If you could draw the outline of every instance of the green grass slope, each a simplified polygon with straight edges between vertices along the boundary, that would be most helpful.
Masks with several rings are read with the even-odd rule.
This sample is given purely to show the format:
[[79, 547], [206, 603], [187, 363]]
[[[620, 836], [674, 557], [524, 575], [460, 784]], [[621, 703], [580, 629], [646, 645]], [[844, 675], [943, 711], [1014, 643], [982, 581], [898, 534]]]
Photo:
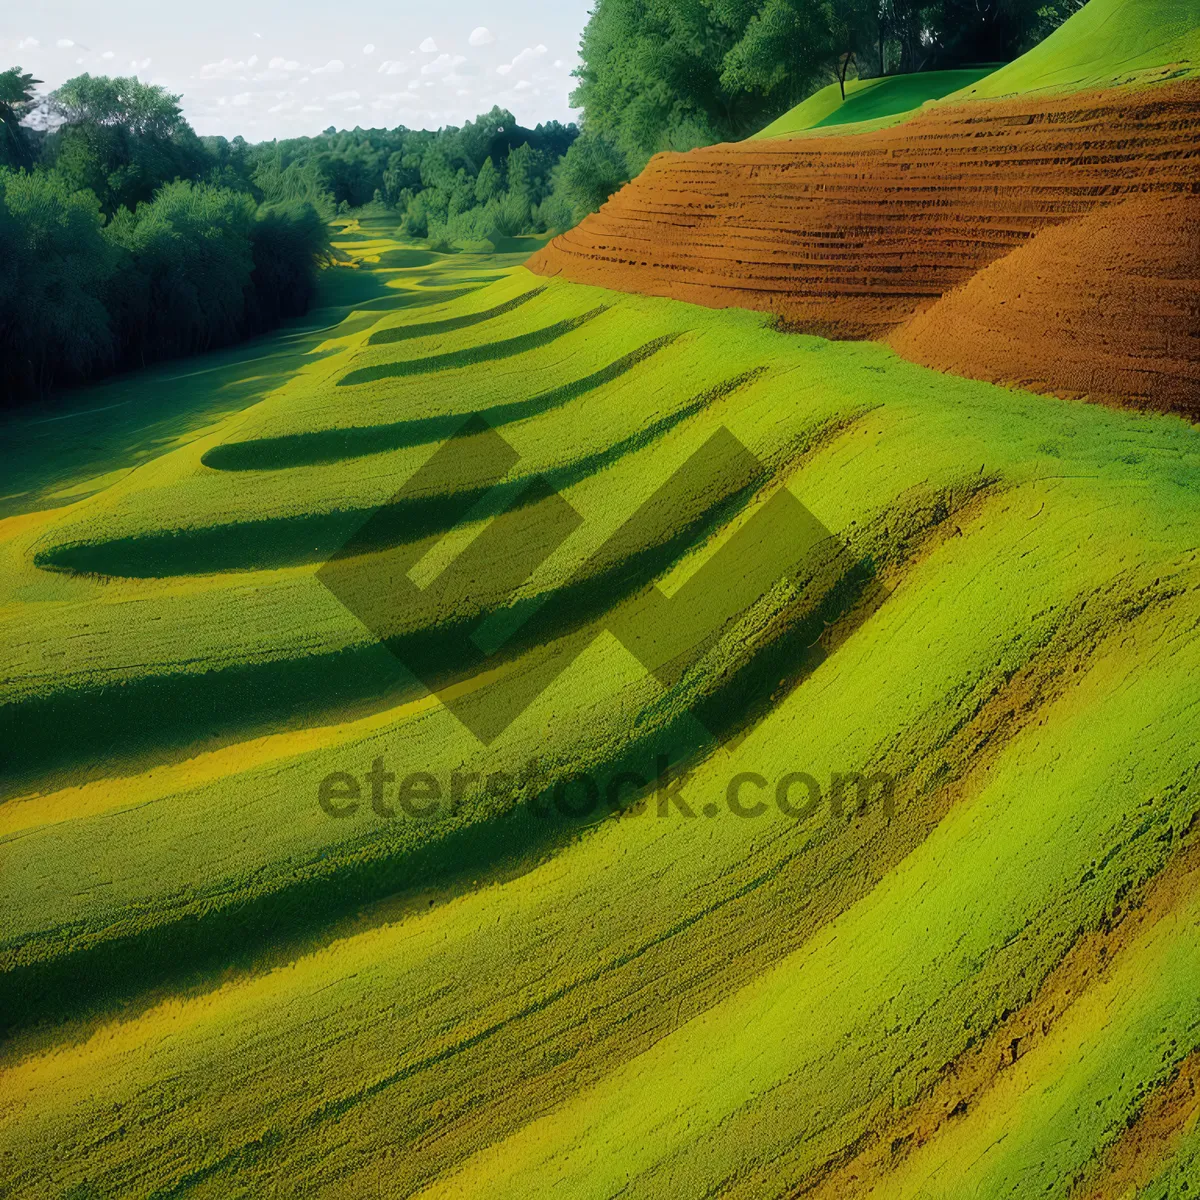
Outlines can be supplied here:
[[1025, 55], [983, 79], [947, 97], [947, 103], [970, 99], [987, 99], [1046, 91], [1073, 91], [1190, 76], [1200, 72], [1200, 0], [1089, 0], [1088, 4]]
[[994, 99], [1039, 92], [1066, 92], [1164, 80], [1200, 74], [1200, 0], [1091, 0], [1043, 41], [1011, 63], [983, 68], [918, 73], [847, 82], [844, 103], [837, 83], [826, 86], [755, 134], [752, 140], [790, 136], [831, 127], [854, 126], [841, 132], [867, 131], [903, 121], [926, 103], [954, 103], [974, 99]]
[[[829, 1195], [1061, 1196], [1088, 1179], [1200, 1043], [1197, 877], [1200, 752], [1200, 439], [1185, 421], [1056, 400], [928, 372], [874, 343], [837, 343], [777, 331], [762, 315], [601, 291], [461, 257], [395, 267], [401, 248], [369, 230], [344, 245], [399, 298], [377, 298], [273, 366], [258, 390], [130, 463], [0, 522], [0, 715], [8, 732], [0, 820], [1, 1147], [8, 1189], [17, 1196], [777, 1196], [824, 1185]], [[617, 636], [657, 594], [677, 597], [711, 563], [722, 563], [737, 609], [676, 672], [652, 676]], [[432, 818], [405, 814], [396, 787], [336, 818], [319, 805], [320, 782], [335, 771], [363, 777], [374, 764], [432, 775], [447, 802]], [[321, 563], [359, 529], [348, 569], [424, 587], [420, 604], [363, 625], [320, 582]], [[782, 580], [743, 576], [757, 517], [798, 499], [832, 536], [813, 544], [804, 521], [785, 527]], [[530, 702], [484, 746], [375, 635], [456, 703], [484, 705], [515, 690]], [[465, 433], [451, 468], [430, 468], [441, 445], [473, 414], [499, 430], [518, 456], [485, 495], [486, 432]], [[835, 774], [890, 773], [895, 806], [833, 802]], [[749, 448], [681, 488], [676, 472], [723, 430]], [[1163, 1192], [1193, 1168], [1194, 1138], [1159, 1150], [1145, 1175]], [[554, 523], [555, 495], [526, 489], [540, 476], [583, 518], [542, 557], [524, 558]], [[496, 660], [482, 661], [471, 639], [498, 623], [516, 631]], [[1112, 938], [1095, 970], [1055, 982], [1096, 937]], [[600, 782], [598, 809], [562, 804], [583, 771]], [[687, 775], [674, 797], [655, 786], [661, 759]], [[970, 1056], [995, 1065], [968, 1093]], [[822, 799], [802, 811], [797, 805], [805, 774]]]
[[876, 128], [902, 119], [925, 104], [974, 85], [992, 72], [993, 67], [926, 72], [849, 81], [846, 85], [846, 99], [842, 101], [840, 88], [837, 82], [824, 87], [753, 136], [754, 140], [781, 137], [812, 130], [849, 125]]

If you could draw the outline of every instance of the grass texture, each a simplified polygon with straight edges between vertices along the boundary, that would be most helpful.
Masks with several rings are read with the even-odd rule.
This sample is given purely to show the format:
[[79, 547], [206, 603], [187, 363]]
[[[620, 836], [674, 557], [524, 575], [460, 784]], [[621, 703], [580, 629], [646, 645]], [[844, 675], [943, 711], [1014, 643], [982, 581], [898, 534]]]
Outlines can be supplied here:
[[1200, 71], [1200, 7], [1195, 0], [1091, 0], [1032, 50], [979, 82], [948, 97], [949, 102], [977, 98], [998, 98], [1016, 94], [1103, 88], [1192, 76]]
[[[25, 1196], [776, 1196], [810, 1184], [832, 1195], [1063, 1196], [1095, 1179], [1200, 1045], [1200, 894], [1193, 869], [1200, 678], [1200, 441], [1186, 422], [1036, 396], [925, 371], [877, 345], [779, 333], [765, 317], [539, 279], [504, 258], [409, 258], [380, 231], [354, 224], [340, 244], [355, 265], [335, 269], [328, 318], [198, 366], [212, 386], [173, 405], [161, 373], [100, 389], [60, 416], [87, 429], [50, 485], [36, 486], [60, 448], [28, 425], [5, 448], [19, 479], [0, 529], [4, 792], [0, 810], [1, 1149], [10, 1193]], [[613, 634], [655, 587], [676, 596], [786, 492], [833, 534], [833, 551], [747, 602], [685, 670], [661, 682]], [[738, 818], [728, 808], [728, 781], [742, 775], [747, 805], [797, 771], [823, 781], [852, 770], [893, 774], [896, 805]], [[332, 771], [364, 775], [379, 757], [397, 774], [428, 771], [454, 798], [434, 819], [322, 811], [319, 785]], [[321, 584], [320, 565], [356, 534], [358, 562], [420, 577], [423, 602], [368, 629]], [[678, 802], [649, 791], [583, 817], [546, 806], [554, 787], [581, 773], [653, 777], [662, 758], [687, 775]], [[405, 667], [419, 662], [465, 702], [526, 688], [530, 704], [485, 747]], [[451, 474], [402, 491], [473, 414], [501, 432], [516, 456], [493, 490], [482, 487], [487, 435], [467, 431]], [[1196, 1138], [1184, 1120], [1157, 1141], [1142, 1183], [1154, 1198], [1195, 1177]], [[545, 489], [497, 518], [541, 478], [583, 519], [513, 590], [506, 581], [554, 508]], [[754, 463], [672, 491], [677, 471], [723, 429], [752, 451]], [[484, 670], [464, 656], [462, 631], [491, 619], [517, 631]], [[476, 555], [470, 588], [436, 586], [456, 555]], [[1061, 983], [1097, 937], [1109, 948], [1077, 986]]]
[[875, 128], [904, 119], [925, 104], [970, 87], [987, 77], [993, 67], [924, 72], [847, 81], [844, 102], [838, 83], [827, 85], [753, 136], [752, 140], [788, 136], [799, 133], [849, 125], [864, 128]]

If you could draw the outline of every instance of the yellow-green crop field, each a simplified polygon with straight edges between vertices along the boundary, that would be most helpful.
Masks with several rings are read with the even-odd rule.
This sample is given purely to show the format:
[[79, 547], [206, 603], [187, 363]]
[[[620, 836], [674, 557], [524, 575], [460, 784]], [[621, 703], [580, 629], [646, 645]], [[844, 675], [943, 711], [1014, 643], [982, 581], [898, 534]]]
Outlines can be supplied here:
[[[53, 423], [10, 428], [0, 539], [0, 680], [4, 736], [0, 814], [0, 1161], [7, 1194], [34, 1197], [349, 1197], [1186, 1196], [1200, 1188], [1200, 853], [1196, 849], [1200, 788], [1200, 439], [1185, 420], [1039, 396], [926, 371], [879, 345], [780, 333], [764, 315], [605, 291], [529, 274], [512, 255], [425, 254], [354, 222], [336, 240], [352, 263], [328, 271], [326, 305], [300, 326], [221, 355], [93, 387]], [[706, 568], [732, 573], [782, 496], [796, 499], [829, 536], [782, 582], [752, 595], [678, 672], [654, 675], [615, 632], [634, 624], [652, 592], [675, 598]], [[324, 582], [324, 565], [355, 537], [347, 571], [420, 583], [420, 604], [354, 616]], [[367, 779], [379, 759], [393, 775], [429, 775], [445, 804], [425, 818], [329, 778]], [[894, 781], [891, 803], [780, 805], [801, 774], [824, 785], [841, 773]], [[548, 800], [580, 777], [642, 780], [586, 813]], [[748, 452], [691, 488], [674, 485], [725, 430]], [[516, 692], [527, 701], [484, 742], [460, 718]], [[516, 629], [482, 670], [462, 638], [487, 620]], [[536, 553], [564, 500], [578, 519], [544, 556]], [[514, 459], [484, 487], [498, 432]], [[456, 449], [449, 470], [428, 469], [447, 443]]]

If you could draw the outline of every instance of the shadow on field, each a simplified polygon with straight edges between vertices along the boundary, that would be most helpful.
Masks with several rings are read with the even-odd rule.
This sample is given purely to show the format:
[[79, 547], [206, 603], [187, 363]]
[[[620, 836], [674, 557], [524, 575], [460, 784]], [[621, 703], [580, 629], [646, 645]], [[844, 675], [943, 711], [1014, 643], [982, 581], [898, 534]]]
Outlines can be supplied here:
[[[223, 444], [208, 450], [202, 458], [203, 465], [216, 470], [264, 470], [332, 463], [346, 459], [444, 441], [456, 433], [469, 414], [453, 413], [373, 426], [345, 428]], [[682, 336], [673, 333], [651, 341], [591, 374], [527, 399], [494, 405], [471, 414], [481, 417], [493, 428], [546, 413], [614, 381]]]
[[376, 332], [368, 338], [368, 345], [387, 344], [427, 336], [449, 333], [481, 324], [511, 312], [545, 292], [547, 285], [542, 285], [501, 304], [484, 311], [434, 321], [391, 326]]
[[[225, 897], [225, 903], [121, 939], [105, 941], [78, 952], [22, 966], [0, 974], [0, 1010], [4, 1035], [77, 1018], [95, 1018], [154, 1001], [156, 990], [210, 987], [228, 979], [230, 972], [264, 969], [318, 947], [333, 927], [351, 919], [367, 904], [437, 886], [454, 895], [502, 874], [520, 874], [600, 820], [623, 812], [623, 819], [638, 819], [631, 811], [649, 799], [652, 808], [639, 819], [653, 819], [653, 787], [626, 794], [627, 803], [572, 816], [569, 805], [553, 801], [554, 787], [574, 774], [569, 767], [534, 791], [514, 785], [510, 806], [499, 817], [440, 829], [431, 821], [429, 839], [414, 846], [381, 835], [338, 857], [314, 861], [269, 893], [246, 898]], [[851, 564], [806, 611], [794, 610], [780, 619], [771, 640], [705, 696], [698, 706], [626, 746], [591, 775], [610, 780], [626, 772], [654, 781], [665, 757], [673, 771], [696, 764], [717, 745], [752, 724], [781, 692], [796, 687], [826, 657], [822, 642], [832, 628], [843, 636], [873, 612], [884, 596], [869, 559]]]
[[[537, 478], [545, 481], [558, 492], [610, 466], [628, 454], [645, 447], [713, 403], [758, 376], [757, 369], [735, 377], [693, 398], [679, 409], [609, 447], [566, 464], [495, 485], [400, 501], [367, 509], [352, 509], [233, 523], [159, 535], [145, 535], [99, 543], [68, 544], [39, 553], [34, 560], [38, 567], [109, 577], [152, 578], [278, 568], [324, 562], [365, 529], [361, 549], [382, 549], [444, 533], [462, 520], [467, 509], [474, 520], [483, 520], [512, 506]], [[537, 404], [561, 404], [574, 397], [559, 394], [598, 386], [593, 377], [514, 405], [528, 412]], [[462, 415], [419, 422], [423, 435], [435, 425], [445, 434], [438, 441], [451, 441], [464, 430]], [[660, 347], [653, 344], [636, 353], [646, 357]], [[629, 368], [618, 363], [604, 369], [611, 374]], [[492, 411], [484, 414], [493, 428]]]
[[120, 469], [131, 468], [162, 452], [163, 447], [211, 426], [214, 421], [256, 402], [288, 379], [312, 357], [320, 342], [371, 328], [387, 312], [442, 303], [477, 290], [473, 285], [426, 292], [388, 288], [386, 276], [371, 271], [334, 268], [322, 273], [317, 306], [304, 317], [289, 321], [274, 331], [230, 347], [113, 376], [81, 388], [57, 391], [46, 404], [0, 415], [0, 475], [6, 495], [0, 499], [0, 517], [59, 506], [87, 495], [87, 484]]
[[[417, 666], [424, 682], [444, 687], [472, 675], [481, 665], [481, 652], [471, 637], [477, 627], [498, 617], [514, 631], [490, 666], [511, 660], [538, 645], [579, 630], [622, 599], [647, 586], [693, 546], [704, 540], [742, 508], [767, 479], [760, 476], [731, 480], [726, 491], [715, 495], [704, 509], [678, 528], [660, 527], [652, 544], [622, 550], [620, 559], [590, 563], [575, 580], [557, 591], [524, 599], [503, 608], [330, 653], [246, 664], [220, 670], [142, 676], [111, 687], [75, 688], [0, 706], [6, 736], [0, 754], [4, 793], [11, 797], [32, 779], [47, 788], [46, 772], [65, 773], [96, 760], [159, 753], [204, 739], [244, 737], [294, 723], [349, 718], [385, 698], [396, 704], [424, 692], [401, 663]], [[460, 519], [467, 496], [440, 497], [426, 515], [434, 528]], [[373, 541], [387, 543], [392, 515], [379, 509], [360, 533], [368, 549]], [[536, 537], [536, 521], [530, 519], [530, 538]], [[402, 528], [411, 536], [411, 519]]]
[[392, 378], [413, 376], [472, 366], [515, 356], [550, 344], [560, 338], [579, 329], [606, 311], [609, 306], [602, 305], [580, 315], [507, 339], [481, 343], [455, 351], [380, 364], [351, 371], [340, 379], [337, 386], [350, 386]]

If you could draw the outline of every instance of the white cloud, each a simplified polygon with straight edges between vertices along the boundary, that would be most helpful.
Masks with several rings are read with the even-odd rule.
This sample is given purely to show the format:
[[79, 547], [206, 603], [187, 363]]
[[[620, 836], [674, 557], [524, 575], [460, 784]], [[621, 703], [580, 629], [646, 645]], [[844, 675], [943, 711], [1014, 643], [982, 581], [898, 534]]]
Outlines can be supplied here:
[[247, 92], [243, 92], [236, 95], [231, 98], [230, 103], [236, 106], [245, 106], [249, 104], [252, 98], [251, 93]]
[[315, 75], [339, 73], [344, 70], [344, 63], [338, 59], [333, 59], [321, 67], [314, 68], [311, 73]]
[[274, 71], [293, 72], [300, 69], [300, 64], [295, 60], [286, 60], [280, 56], [276, 56], [270, 59], [268, 66], [269, 70]]
[[480, 47], [488, 45], [494, 42], [494, 36], [488, 28], [480, 26], [476, 28], [470, 35], [468, 40], [471, 47]]
[[310, 104], [302, 107], [301, 112], [323, 112], [324, 110], [323, 106]]
[[259, 32], [254, 32], [253, 37], [257, 39], [261, 39], [263, 35]]
[[369, 43], [363, 46], [362, 51], [363, 54], [368, 56], [374, 54], [376, 48], [374, 44]]
[[257, 55], [252, 55], [247, 61], [247, 65], [250, 67], [254, 67], [258, 63], [258, 59]]
[[420, 45], [419, 49], [423, 52], [428, 53], [435, 53], [439, 50], [437, 44], [432, 37], [427, 37]]
[[526, 47], [507, 64], [502, 64], [495, 69], [502, 76], [531, 64], [548, 52], [546, 45], [540, 44], [535, 47]]
[[410, 68], [409, 64], [400, 61], [392, 60], [385, 60], [378, 69], [378, 74], [391, 75], [406, 74]]
[[336, 102], [355, 101], [361, 99], [361, 94], [356, 90], [348, 90], [332, 94], [327, 97], [328, 102], [332, 103]]
[[72, 40], [67, 38], [59, 38], [56, 43], [57, 48], [62, 49], [69, 49], [74, 47], [76, 43]]
[[417, 89], [421, 86], [420, 81], [414, 80], [408, 84], [408, 89], [413, 90]]
[[421, 66], [421, 74], [426, 75], [444, 74], [467, 62], [465, 56], [459, 55], [452, 56], [446, 53], [442, 53], [435, 59]]
[[533, 86], [528, 80], [521, 80], [516, 83], [515, 88], [516, 91], [520, 91], [529, 89]]
[[227, 57], [218, 62], [205, 64], [200, 68], [200, 77], [206, 79], [242, 77], [247, 69], [258, 60], [254, 57], [248, 62]]
[[104, 60], [110, 60], [115, 57], [114, 53], [110, 50], [102, 53], [101, 58]]
[[382, 93], [371, 102], [371, 108], [377, 111], [385, 111], [399, 107], [410, 107], [418, 102], [416, 97], [406, 91], [395, 93]]
[[25, 37], [17, 43], [17, 50], [24, 50], [38, 48], [40, 44], [39, 40], [34, 37]]

